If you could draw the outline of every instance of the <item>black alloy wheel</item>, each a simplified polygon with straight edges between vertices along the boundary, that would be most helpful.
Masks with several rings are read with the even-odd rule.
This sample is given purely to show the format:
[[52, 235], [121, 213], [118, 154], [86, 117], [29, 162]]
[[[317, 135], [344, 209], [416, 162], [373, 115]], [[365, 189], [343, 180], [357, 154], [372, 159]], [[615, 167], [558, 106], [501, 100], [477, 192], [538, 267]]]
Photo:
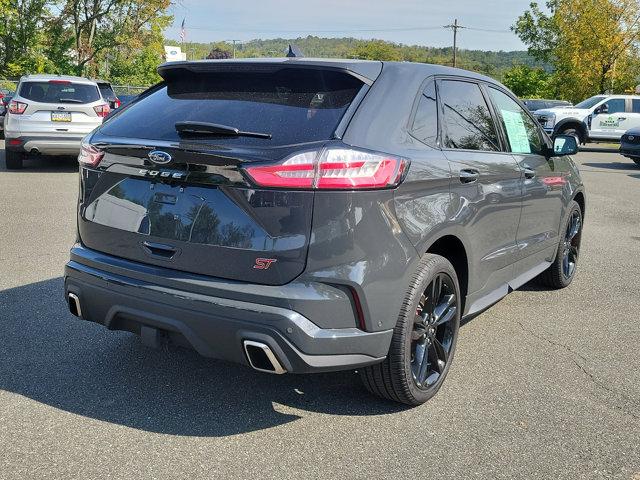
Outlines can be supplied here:
[[565, 221], [565, 227], [561, 231], [560, 240], [555, 258], [547, 270], [543, 272], [537, 277], [537, 281], [543, 285], [555, 289], [565, 288], [571, 283], [576, 273], [580, 249], [583, 225], [583, 215], [579, 204], [575, 201], [571, 201], [568, 207], [568, 214]]
[[438, 273], [425, 290], [421, 296], [416, 311], [411, 341], [411, 369], [414, 381], [419, 388], [425, 390], [433, 386], [444, 372], [448, 362], [456, 330], [452, 324], [458, 307], [455, 288], [452, 279], [445, 273]]
[[567, 279], [572, 278], [575, 272], [579, 253], [580, 239], [580, 235], [582, 223], [580, 212], [579, 210], [573, 210], [571, 214], [570, 219], [567, 226], [563, 246], [563, 256], [562, 265], [563, 273]]

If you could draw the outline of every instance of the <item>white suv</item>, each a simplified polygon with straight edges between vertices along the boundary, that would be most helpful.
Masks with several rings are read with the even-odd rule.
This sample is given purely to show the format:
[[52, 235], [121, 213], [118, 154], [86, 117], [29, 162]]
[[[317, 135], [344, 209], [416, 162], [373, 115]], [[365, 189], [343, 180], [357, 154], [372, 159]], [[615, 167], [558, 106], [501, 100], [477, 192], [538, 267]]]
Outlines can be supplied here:
[[621, 136], [629, 129], [633, 127], [640, 127], [640, 96], [634, 95], [596, 95], [572, 107], [558, 107], [536, 111], [534, 114], [547, 133], [552, 135], [561, 134], [575, 136], [580, 144], [590, 140], [620, 140]]
[[8, 169], [22, 168], [24, 156], [28, 153], [52, 155], [76, 155], [80, 152], [81, 139], [101, 124], [110, 111], [110, 107], [103, 97], [96, 82], [81, 77], [45, 75], [29, 75], [21, 78], [15, 94], [8, 106], [5, 122], [5, 135], [6, 165]]

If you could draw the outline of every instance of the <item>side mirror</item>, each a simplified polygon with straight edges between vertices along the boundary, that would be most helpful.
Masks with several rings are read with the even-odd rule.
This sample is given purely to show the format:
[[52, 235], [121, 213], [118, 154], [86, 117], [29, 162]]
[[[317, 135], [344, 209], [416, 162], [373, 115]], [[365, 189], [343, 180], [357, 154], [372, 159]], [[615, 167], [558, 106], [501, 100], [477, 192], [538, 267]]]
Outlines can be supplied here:
[[608, 106], [606, 103], [595, 109], [594, 114], [607, 114], [609, 109], [608, 110]]
[[554, 142], [552, 156], [557, 156], [574, 155], [578, 153], [578, 144], [575, 136], [569, 135], [558, 135], [554, 138]]

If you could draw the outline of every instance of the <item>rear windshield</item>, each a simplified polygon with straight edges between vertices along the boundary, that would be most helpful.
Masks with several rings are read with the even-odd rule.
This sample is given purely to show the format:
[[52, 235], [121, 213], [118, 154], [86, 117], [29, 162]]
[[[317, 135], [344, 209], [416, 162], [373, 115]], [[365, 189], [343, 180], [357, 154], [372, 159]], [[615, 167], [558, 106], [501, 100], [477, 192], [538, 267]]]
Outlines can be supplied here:
[[109, 84], [99, 84], [98, 86], [102, 96], [104, 99], [108, 99], [115, 98], [116, 96], [112, 88]]
[[21, 83], [20, 92], [20, 97], [37, 102], [48, 103], [91, 103], [100, 99], [100, 93], [95, 85], [74, 83], [73, 82], [52, 80], [53, 81], [29, 81]]
[[236, 128], [242, 131], [271, 134], [271, 139], [245, 137], [201, 136], [189, 136], [189, 141], [194, 141], [269, 146], [276, 146], [330, 139], [345, 112], [364, 83], [347, 73], [316, 69], [286, 68], [271, 72], [220, 72], [204, 74], [185, 74], [185, 78], [173, 80], [157, 91], [129, 107], [102, 126], [101, 133], [111, 136], [174, 141], [181, 139], [175, 128], [176, 122], [188, 121], [214, 123]]

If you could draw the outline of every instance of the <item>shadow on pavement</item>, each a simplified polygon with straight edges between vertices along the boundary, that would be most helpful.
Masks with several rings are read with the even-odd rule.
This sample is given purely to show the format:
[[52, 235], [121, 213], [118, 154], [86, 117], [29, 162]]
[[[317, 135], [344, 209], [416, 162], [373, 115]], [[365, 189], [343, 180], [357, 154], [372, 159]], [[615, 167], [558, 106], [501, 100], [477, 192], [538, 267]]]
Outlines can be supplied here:
[[30, 156], [25, 159], [23, 168], [18, 170], [7, 170], [4, 158], [4, 150], [0, 150], [0, 172], [5, 173], [26, 173], [67, 172], [72, 173], [78, 171], [78, 166], [77, 157], [47, 156]]
[[591, 162], [585, 162], [580, 165], [584, 166], [598, 168], [618, 170], [632, 170], [637, 168], [636, 164], [631, 161], [627, 163], [619, 162], [597, 162], [599, 163]]
[[76, 319], [67, 310], [63, 297], [63, 279], [58, 278], [0, 291], [0, 388], [75, 414], [147, 431], [187, 436], [224, 436], [259, 430], [292, 422], [301, 417], [294, 411], [278, 412], [284, 408], [273, 403], [301, 410], [337, 415], [382, 415], [401, 411], [405, 407], [377, 399], [366, 392], [354, 372], [344, 372], [301, 376], [291, 375], [276, 376], [255, 372], [246, 367], [205, 358], [189, 350], [176, 348], [158, 351], [144, 347], [134, 335], [122, 332], [111, 332], [98, 325]]

